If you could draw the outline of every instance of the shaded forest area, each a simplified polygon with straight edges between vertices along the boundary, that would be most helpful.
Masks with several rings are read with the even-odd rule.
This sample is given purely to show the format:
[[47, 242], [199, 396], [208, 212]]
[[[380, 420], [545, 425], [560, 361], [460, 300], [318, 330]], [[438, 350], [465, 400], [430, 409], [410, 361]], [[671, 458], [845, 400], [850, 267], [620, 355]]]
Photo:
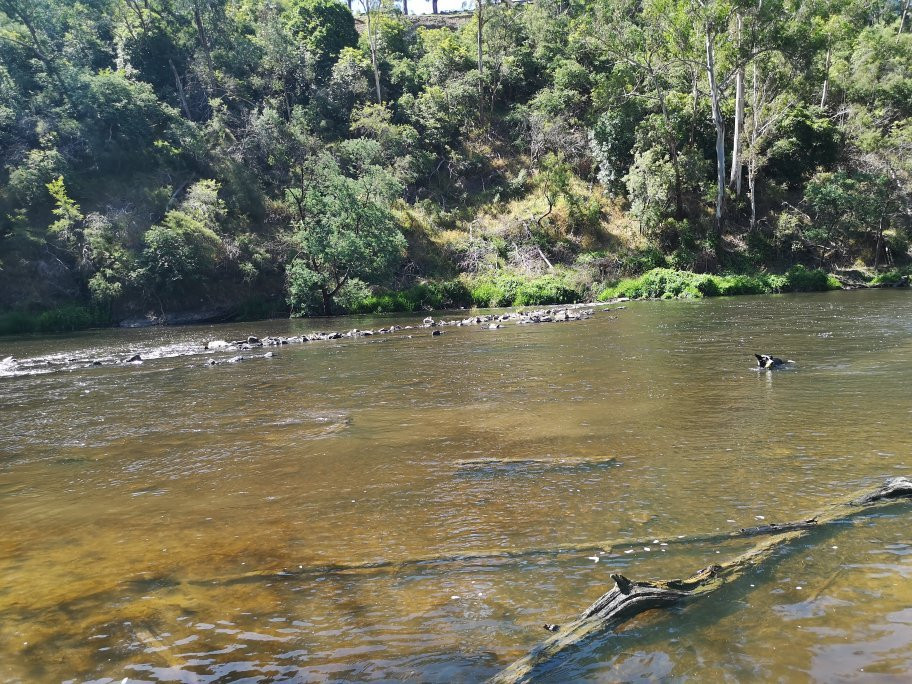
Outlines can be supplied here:
[[[833, 285], [813, 269], [838, 272], [855, 282], [896, 280], [908, 271], [912, 202], [912, 20], [909, 0], [544, 0], [518, 5], [479, 1], [467, 19], [428, 29], [387, 2], [359, 0], [357, 23], [346, 3], [328, 0], [0, 0], [0, 309], [7, 312], [8, 330], [77, 326], [169, 312], [208, 310], [227, 317], [357, 312], [467, 305], [535, 304], [589, 299], [653, 268], [716, 274], [716, 282], [762, 282], [761, 292]], [[728, 294], [716, 285], [680, 287], [676, 295]]]

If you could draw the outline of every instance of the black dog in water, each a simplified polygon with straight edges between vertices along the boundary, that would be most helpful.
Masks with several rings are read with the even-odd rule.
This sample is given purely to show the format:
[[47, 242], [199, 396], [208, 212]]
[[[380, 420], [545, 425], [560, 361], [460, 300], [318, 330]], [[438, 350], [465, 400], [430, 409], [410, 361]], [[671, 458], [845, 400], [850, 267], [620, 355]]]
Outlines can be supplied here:
[[755, 354], [758, 364], [761, 369], [774, 369], [785, 365], [787, 362], [779, 358], [768, 355]]

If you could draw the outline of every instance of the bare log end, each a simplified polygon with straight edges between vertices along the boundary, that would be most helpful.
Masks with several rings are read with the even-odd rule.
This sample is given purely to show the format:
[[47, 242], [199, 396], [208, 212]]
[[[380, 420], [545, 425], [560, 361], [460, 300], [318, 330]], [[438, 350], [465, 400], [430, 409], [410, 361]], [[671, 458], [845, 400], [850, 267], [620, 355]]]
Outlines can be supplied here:
[[904, 498], [912, 497], [912, 479], [902, 476], [889, 479], [877, 490], [867, 495], [852, 501], [852, 505], [862, 506], [882, 500]]
[[629, 595], [633, 587], [633, 582], [628, 578], [618, 573], [614, 573], [609, 576], [615, 583], [618, 590], [623, 594]]

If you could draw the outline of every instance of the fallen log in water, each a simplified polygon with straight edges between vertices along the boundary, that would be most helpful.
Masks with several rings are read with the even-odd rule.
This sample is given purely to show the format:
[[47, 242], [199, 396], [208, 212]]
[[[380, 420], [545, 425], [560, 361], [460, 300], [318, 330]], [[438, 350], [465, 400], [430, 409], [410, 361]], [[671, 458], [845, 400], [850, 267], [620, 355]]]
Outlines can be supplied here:
[[556, 632], [526, 655], [493, 677], [489, 682], [501, 684], [527, 681], [544, 666], [554, 663], [560, 654], [594, 636], [616, 628], [637, 615], [654, 608], [661, 608], [702, 597], [741, 577], [744, 573], [765, 561], [781, 546], [807, 535], [811, 529], [845, 520], [876, 505], [896, 499], [912, 497], [912, 479], [900, 477], [888, 480], [879, 487], [854, 494], [832, 505], [808, 521], [781, 526], [764, 526], [759, 533], [767, 534], [774, 530], [774, 534], [740, 555], [722, 564], [708, 566], [688, 578], [663, 581], [633, 581], [620, 574], [610, 575], [616, 586], [600, 597], [575, 620], [564, 627], [546, 626]]

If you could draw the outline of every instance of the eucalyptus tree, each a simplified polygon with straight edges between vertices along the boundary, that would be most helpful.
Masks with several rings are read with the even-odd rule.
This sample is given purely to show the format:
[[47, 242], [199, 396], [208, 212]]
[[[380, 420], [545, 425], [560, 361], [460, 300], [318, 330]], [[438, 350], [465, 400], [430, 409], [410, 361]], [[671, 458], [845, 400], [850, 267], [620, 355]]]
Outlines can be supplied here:
[[382, 98], [378, 55], [379, 45], [379, 29], [377, 19], [377, 15], [381, 8], [381, 0], [359, 0], [363, 14], [366, 18], [366, 32], [374, 80], [376, 98], [378, 104], [382, 104]]

